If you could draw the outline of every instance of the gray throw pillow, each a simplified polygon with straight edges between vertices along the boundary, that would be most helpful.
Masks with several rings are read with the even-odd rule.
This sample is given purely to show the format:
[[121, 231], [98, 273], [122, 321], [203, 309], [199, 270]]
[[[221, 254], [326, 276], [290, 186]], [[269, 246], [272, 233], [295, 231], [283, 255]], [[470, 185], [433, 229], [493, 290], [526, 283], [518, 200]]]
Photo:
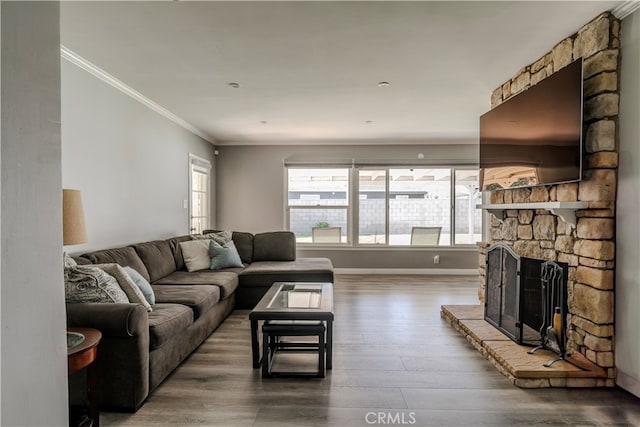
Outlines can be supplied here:
[[82, 266], [78, 265], [64, 269], [65, 295], [66, 303], [130, 303], [126, 294], [121, 288], [115, 278], [99, 268], [92, 266]]
[[210, 239], [197, 239], [195, 240], [180, 242], [179, 244], [181, 248], [185, 264], [189, 272], [201, 270], [210, 268], [209, 245], [211, 241]]
[[233, 231], [226, 230], [225, 231], [203, 234], [205, 235], [192, 235], [192, 239], [196, 240], [209, 239], [214, 241], [222, 246], [228, 242], [232, 240]]

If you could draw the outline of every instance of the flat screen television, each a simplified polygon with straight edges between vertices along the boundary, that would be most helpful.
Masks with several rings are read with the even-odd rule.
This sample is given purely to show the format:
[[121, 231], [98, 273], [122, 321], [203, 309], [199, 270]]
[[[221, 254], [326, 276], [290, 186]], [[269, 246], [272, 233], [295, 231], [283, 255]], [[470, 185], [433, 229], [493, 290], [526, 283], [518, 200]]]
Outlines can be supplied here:
[[554, 184], [579, 181], [582, 173], [582, 138], [583, 90], [582, 59], [579, 59], [492, 109], [480, 117], [480, 161], [482, 190], [492, 190]]

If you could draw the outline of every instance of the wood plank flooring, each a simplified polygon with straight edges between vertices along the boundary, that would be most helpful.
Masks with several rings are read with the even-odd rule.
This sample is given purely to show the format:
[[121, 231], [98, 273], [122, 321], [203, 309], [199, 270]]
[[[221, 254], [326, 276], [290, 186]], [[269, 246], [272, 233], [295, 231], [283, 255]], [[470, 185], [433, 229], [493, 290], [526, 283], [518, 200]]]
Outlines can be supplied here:
[[237, 311], [152, 394], [136, 414], [102, 413], [102, 426], [297, 426], [337, 426], [403, 425], [424, 426], [512, 426], [519, 425], [640, 426], [640, 399], [620, 389], [521, 389], [511, 384], [458, 333], [440, 317], [440, 306], [444, 304], [477, 304], [477, 278], [462, 276], [427, 276], [337, 275], [335, 284], [334, 369], [323, 379], [262, 379], [259, 370], [251, 368], [251, 359], [248, 311]]

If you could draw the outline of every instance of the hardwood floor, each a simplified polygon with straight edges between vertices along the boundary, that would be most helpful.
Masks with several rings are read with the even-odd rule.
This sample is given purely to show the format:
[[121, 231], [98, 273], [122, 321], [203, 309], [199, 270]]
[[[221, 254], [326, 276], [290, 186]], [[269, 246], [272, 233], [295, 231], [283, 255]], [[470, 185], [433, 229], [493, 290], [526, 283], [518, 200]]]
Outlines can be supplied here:
[[349, 426], [394, 425], [432, 426], [599, 425], [640, 426], [640, 399], [620, 389], [521, 389], [512, 385], [459, 334], [440, 317], [440, 305], [445, 304], [477, 304], [477, 278], [461, 276], [390, 276], [338, 275], [335, 284], [334, 362], [325, 379], [262, 379], [259, 369], [252, 370], [248, 311], [237, 311], [152, 394], [136, 414], [102, 413], [102, 426]]

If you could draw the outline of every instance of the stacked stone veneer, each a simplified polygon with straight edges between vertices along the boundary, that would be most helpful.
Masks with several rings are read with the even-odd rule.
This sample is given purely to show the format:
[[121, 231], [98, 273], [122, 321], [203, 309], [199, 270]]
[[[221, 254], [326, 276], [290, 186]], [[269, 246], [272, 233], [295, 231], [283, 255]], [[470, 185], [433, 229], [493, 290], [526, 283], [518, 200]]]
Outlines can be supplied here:
[[506, 211], [505, 219], [501, 221], [491, 215], [490, 243], [480, 244], [480, 264], [481, 286], [478, 297], [484, 302], [485, 247], [496, 242], [507, 242], [521, 256], [563, 262], [569, 264], [568, 291], [568, 347], [583, 354], [590, 360], [607, 371], [608, 379], [592, 379], [584, 381], [584, 386], [614, 386], [615, 371], [614, 360], [614, 285], [615, 251], [615, 210], [618, 158], [617, 148], [619, 95], [619, 38], [620, 22], [608, 12], [597, 17], [573, 35], [563, 40], [544, 56], [521, 70], [512, 78], [494, 91], [491, 98], [492, 108], [531, 86], [580, 57], [584, 58], [583, 69], [584, 79], [583, 180], [575, 183], [491, 192], [491, 203], [515, 203], [561, 201], [584, 201], [589, 207], [576, 212], [578, 226], [574, 228], [546, 210], [516, 209]]

